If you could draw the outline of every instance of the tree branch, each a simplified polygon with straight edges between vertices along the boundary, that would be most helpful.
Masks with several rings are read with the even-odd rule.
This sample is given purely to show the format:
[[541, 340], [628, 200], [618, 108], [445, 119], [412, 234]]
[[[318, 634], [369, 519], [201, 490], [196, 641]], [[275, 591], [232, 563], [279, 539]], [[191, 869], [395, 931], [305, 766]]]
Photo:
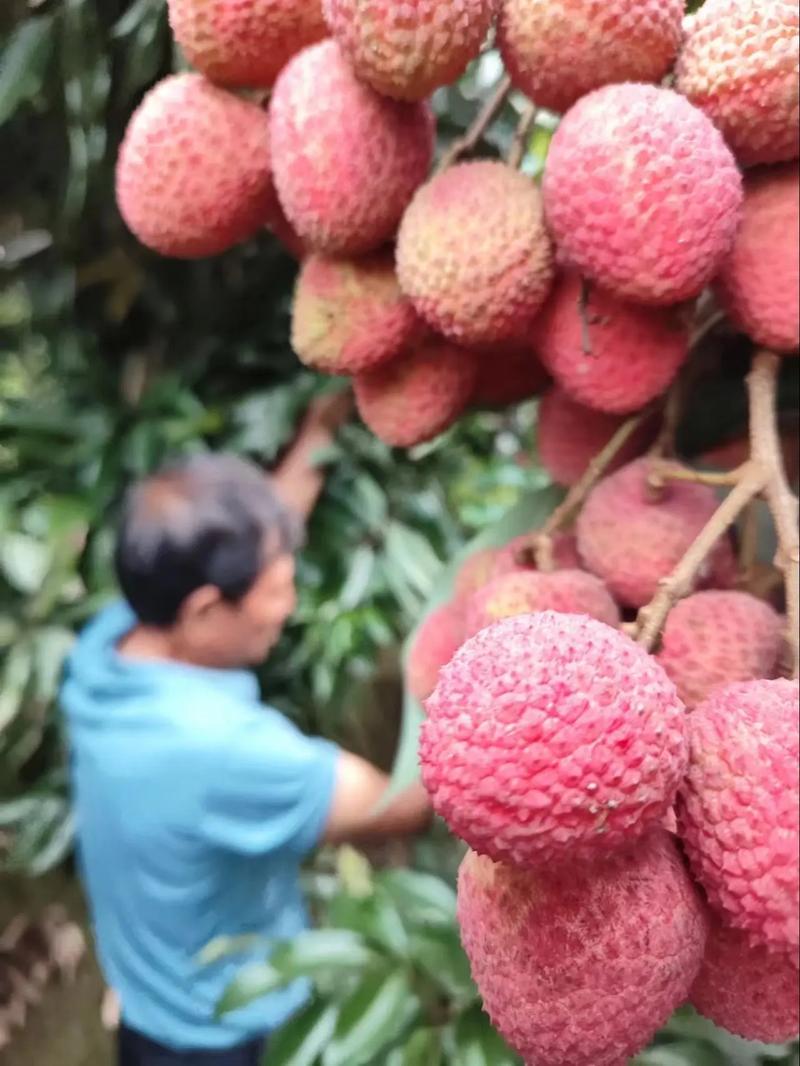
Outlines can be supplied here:
[[529, 103], [521, 115], [507, 159], [507, 164], [514, 169], [518, 169], [524, 159], [526, 148], [526, 143], [537, 117], [538, 109], [535, 104]]
[[473, 122], [461, 138], [455, 140], [444, 154], [435, 170], [435, 174], [440, 174], [459, 159], [461, 155], [474, 149], [479, 143], [494, 119], [501, 109], [512, 87], [510, 78], [506, 75], [498, 84], [495, 90], [479, 112]]
[[787, 621], [787, 637], [791, 653], [793, 677], [800, 677], [800, 536], [798, 532], [798, 501], [792, 492], [787, 479], [777, 423], [777, 385], [780, 357], [768, 351], [760, 351], [755, 357], [748, 381], [751, 406], [751, 447], [754, 458], [766, 472], [765, 496], [775, 524], [778, 542], [775, 564], [784, 574]]
[[620, 451], [645, 420], [652, 416], [652, 409], [648, 408], [633, 416], [623, 423], [605, 446], [592, 460], [583, 475], [569, 491], [562, 503], [554, 510], [545, 524], [534, 537], [532, 545], [538, 569], [546, 572], [554, 569], [552, 538], [559, 531], [566, 526], [580, 509], [592, 488], [605, 473]]
[[745, 464], [740, 467], [730, 471], [706, 471], [696, 470], [676, 461], [654, 458], [648, 481], [652, 488], [658, 490], [662, 489], [666, 481], [682, 481], [716, 487], [731, 487], [737, 484], [744, 472]]

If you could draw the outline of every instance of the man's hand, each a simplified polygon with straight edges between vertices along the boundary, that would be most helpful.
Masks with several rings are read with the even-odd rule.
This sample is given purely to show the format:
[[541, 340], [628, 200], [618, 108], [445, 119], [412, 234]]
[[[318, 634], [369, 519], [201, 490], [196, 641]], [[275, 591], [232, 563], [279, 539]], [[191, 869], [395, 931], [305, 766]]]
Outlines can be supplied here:
[[346, 421], [353, 409], [353, 396], [350, 388], [320, 396], [311, 403], [301, 424], [297, 435], [280, 465], [272, 476], [276, 488], [285, 503], [305, 519], [311, 514], [322, 489], [324, 481], [323, 471], [314, 465], [314, 453], [331, 444], [336, 430]]
[[430, 799], [421, 783], [413, 784], [397, 795], [384, 806], [380, 805], [389, 785], [388, 777], [366, 761], [350, 753], [342, 752], [339, 759], [334, 797], [324, 837], [324, 842], [338, 844], [420, 833], [429, 826], [433, 814]]

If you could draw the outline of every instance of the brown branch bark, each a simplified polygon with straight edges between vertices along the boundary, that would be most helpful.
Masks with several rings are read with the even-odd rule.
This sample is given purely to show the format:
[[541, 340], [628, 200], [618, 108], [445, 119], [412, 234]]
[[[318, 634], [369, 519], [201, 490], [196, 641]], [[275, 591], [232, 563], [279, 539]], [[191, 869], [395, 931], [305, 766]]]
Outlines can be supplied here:
[[529, 103], [526, 107], [520, 118], [507, 159], [508, 166], [518, 170], [524, 158], [526, 149], [526, 143], [536, 120], [538, 109], [535, 104]]
[[683, 481], [715, 487], [731, 487], [737, 484], [743, 475], [746, 464], [731, 471], [701, 471], [686, 466], [679, 462], [654, 458], [652, 469], [648, 479], [650, 485], [657, 490], [663, 488], [666, 481]]
[[440, 174], [459, 159], [461, 155], [474, 149], [479, 143], [494, 119], [501, 109], [511, 89], [511, 79], [505, 75], [477, 115], [475, 119], [463, 136], [455, 140], [444, 154], [435, 170], [435, 174]]
[[698, 536], [672, 574], [663, 580], [653, 600], [640, 611], [638, 621], [638, 642], [650, 651], [655, 646], [669, 611], [676, 602], [691, 591], [701, 565], [718, 540], [760, 493], [764, 493], [776, 526], [779, 546], [775, 562], [785, 575], [788, 633], [794, 677], [800, 670], [800, 546], [798, 535], [798, 502], [788, 485], [777, 426], [776, 397], [779, 357], [767, 352], [759, 352], [747, 380], [750, 411], [751, 458], [747, 463], [724, 477], [723, 483], [733, 483], [732, 490]]
[[554, 535], [567, 525], [581, 508], [590, 491], [605, 472], [632, 435], [653, 412], [649, 408], [627, 419], [619, 428], [603, 449], [593, 458], [583, 475], [570, 490], [560, 505], [554, 510], [545, 524], [534, 537], [532, 545], [535, 555], [537, 567], [543, 571], [551, 571], [554, 567], [552, 539]]

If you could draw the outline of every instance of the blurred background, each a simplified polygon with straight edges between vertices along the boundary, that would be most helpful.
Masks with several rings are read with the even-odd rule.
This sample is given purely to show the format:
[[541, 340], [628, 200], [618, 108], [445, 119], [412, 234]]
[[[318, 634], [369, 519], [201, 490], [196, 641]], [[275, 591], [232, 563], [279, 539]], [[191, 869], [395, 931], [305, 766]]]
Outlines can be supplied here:
[[[0, 815], [0, 1061], [6, 1066], [110, 1066], [110, 1042], [101, 1020], [102, 984], [86, 938], [86, 916], [72, 861], [73, 832], [55, 697], [62, 663], [78, 627], [114, 592], [109, 558], [115, 509], [126, 484], [174, 454], [229, 448], [269, 465], [279, 457], [318, 382], [304, 372], [288, 346], [288, 315], [296, 262], [270, 233], [214, 260], [189, 263], [158, 259], [127, 234], [114, 205], [113, 170], [120, 134], [146, 88], [183, 62], [173, 51], [163, 0], [4, 0], [0, 12]], [[391, 451], [355, 422], [342, 431], [299, 567], [300, 609], [263, 676], [264, 691], [304, 729], [329, 736], [389, 768], [398, 753], [403, 709], [401, 646], [442, 580], [445, 564], [475, 536], [501, 527], [514, 505], [544, 509], [556, 498], [535, 458], [535, 403], [504, 412], [474, 414], [436, 442], [404, 453]], [[332, 972], [352, 978], [351, 1029], [324, 1064], [503, 1066], [517, 1062], [484, 1022], [458, 941], [451, 890], [461, 848], [437, 828], [426, 840], [363, 857], [347, 851], [319, 856], [307, 876], [319, 924], [333, 933], [326, 959], [307, 960], [319, 997], [275, 1051], [275, 1063], [314, 1066], [324, 1039]], [[688, 1014], [678, 1016], [639, 1062], [653, 1066], [800, 1063], [796, 1049], [744, 1045]], [[736, 449], [745, 414], [740, 372], [749, 352], [728, 338], [726, 360], [713, 371], [713, 408], [688, 412], [681, 432], [686, 453]], [[491, 51], [474, 64], [459, 85], [434, 97], [443, 144], [463, 132], [501, 72]], [[507, 150], [526, 102], [513, 96], [481, 147], [483, 155]], [[541, 112], [524, 163], [530, 173], [540, 171], [555, 121]], [[366, 972], [343, 931], [364, 934], [380, 957], [379, 981]], [[420, 1004], [420, 1023], [400, 1048], [394, 1026], [409, 1002]], [[787, 412], [797, 409], [797, 367], [787, 366], [780, 399]]]

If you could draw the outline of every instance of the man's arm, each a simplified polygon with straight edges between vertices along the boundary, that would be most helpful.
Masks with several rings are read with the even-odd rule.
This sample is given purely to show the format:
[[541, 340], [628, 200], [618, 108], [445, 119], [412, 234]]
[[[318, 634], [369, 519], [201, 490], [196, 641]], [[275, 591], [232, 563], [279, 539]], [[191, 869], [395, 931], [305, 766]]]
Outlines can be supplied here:
[[432, 820], [432, 809], [429, 797], [421, 783], [410, 786], [376, 811], [389, 786], [389, 778], [368, 762], [350, 753], [342, 752], [338, 760], [334, 796], [323, 839], [327, 843], [356, 842], [391, 836], [409, 835], [423, 832]]
[[304, 519], [310, 516], [324, 485], [324, 471], [313, 463], [314, 454], [332, 443], [336, 429], [346, 421], [352, 410], [353, 402], [352, 393], [348, 390], [319, 397], [311, 405], [296, 437], [278, 468], [271, 475], [276, 489], [283, 502]]

